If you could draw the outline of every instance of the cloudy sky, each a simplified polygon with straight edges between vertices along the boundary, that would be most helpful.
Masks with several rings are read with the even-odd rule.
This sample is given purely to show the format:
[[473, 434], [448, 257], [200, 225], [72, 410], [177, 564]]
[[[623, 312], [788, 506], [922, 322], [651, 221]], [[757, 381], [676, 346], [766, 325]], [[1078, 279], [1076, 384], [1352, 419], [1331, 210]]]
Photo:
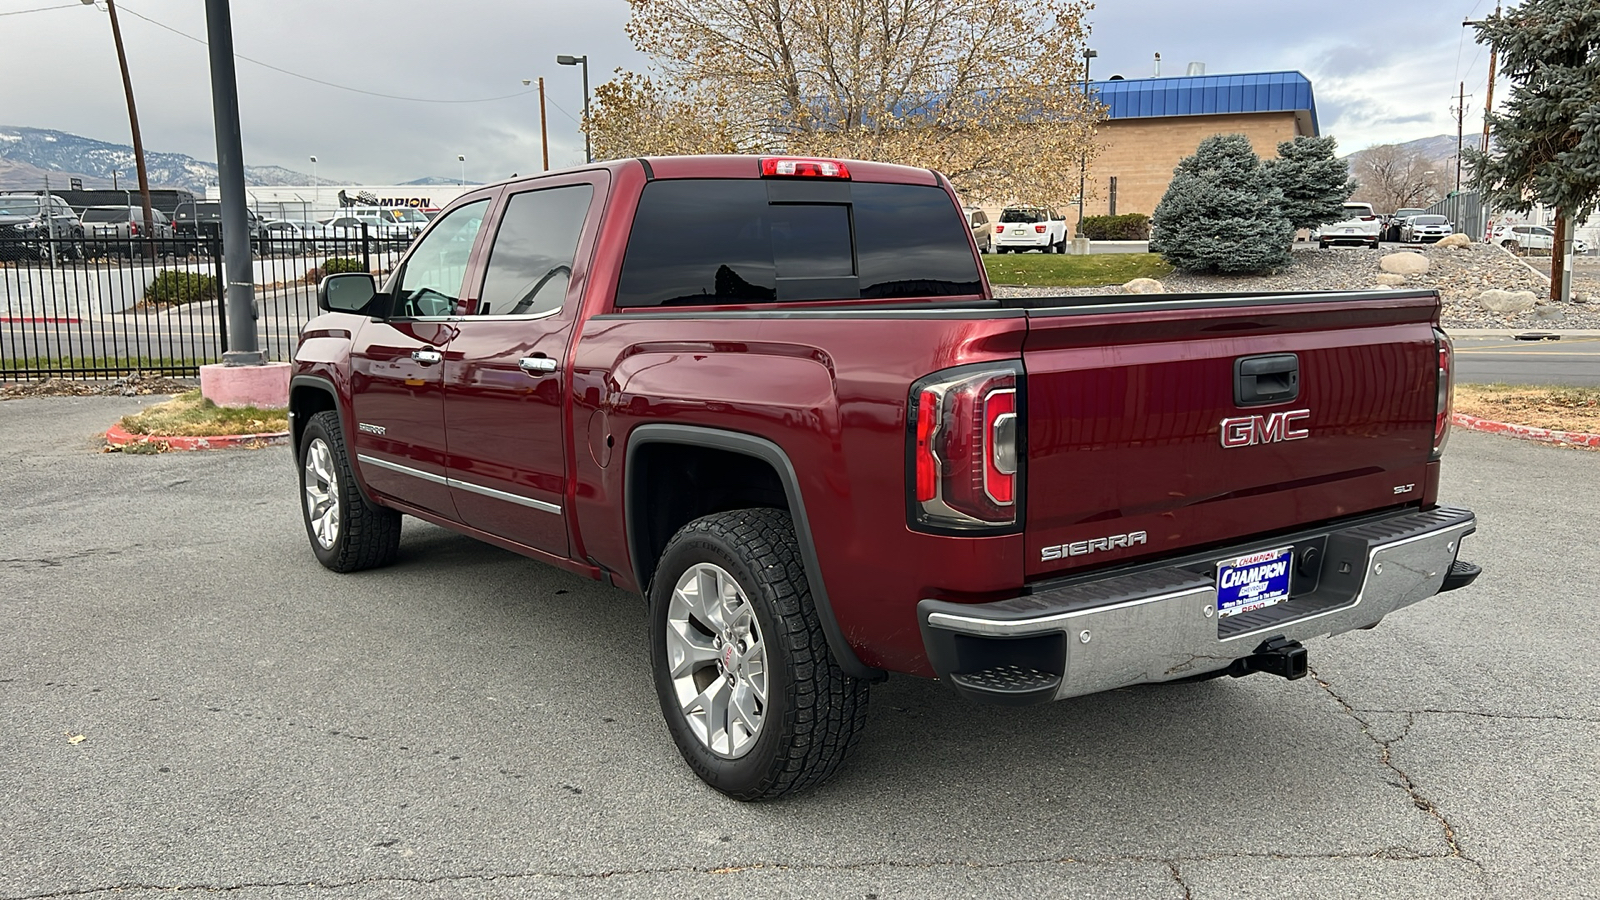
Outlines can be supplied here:
[[[617, 66], [642, 70], [649, 62], [632, 48], [624, 32], [627, 0], [484, 0], [449, 3], [414, 0], [256, 0], [232, 3], [235, 45], [238, 67], [245, 162], [309, 171], [315, 154], [321, 178], [372, 184], [392, 183], [429, 175], [457, 178], [463, 154], [467, 181], [486, 181], [536, 170], [539, 164], [538, 96], [520, 80], [546, 77], [552, 168], [583, 162], [583, 140], [576, 123], [583, 104], [579, 70], [555, 64], [556, 54], [589, 55], [592, 86], [606, 80]], [[1312, 79], [1323, 133], [1335, 135], [1343, 153], [1375, 144], [1454, 132], [1457, 82], [1467, 82], [1467, 134], [1480, 131], [1488, 49], [1474, 43], [1462, 20], [1492, 12], [1494, 0], [1443, 0], [1414, 4], [1357, 0], [1334, 7], [1266, 0], [1102, 0], [1092, 14], [1093, 77], [1148, 77], [1159, 51], [1164, 75], [1182, 74], [1188, 61], [1202, 61], [1208, 74], [1300, 70]], [[106, 12], [68, 0], [0, 0], [0, 42], [10, 75], [0, 106], [0, 124], [56, 129], [116, 143], [129, 143], [125, 104]], [[116, 0], [147, 148], [215, 160], [206, 48], [203, 0]]]

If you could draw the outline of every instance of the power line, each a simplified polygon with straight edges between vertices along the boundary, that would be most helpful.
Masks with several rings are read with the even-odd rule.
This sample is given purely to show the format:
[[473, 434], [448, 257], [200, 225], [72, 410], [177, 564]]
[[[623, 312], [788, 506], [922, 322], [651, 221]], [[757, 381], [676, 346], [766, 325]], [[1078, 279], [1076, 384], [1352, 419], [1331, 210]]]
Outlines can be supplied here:
[[[446, 104], [466, 104], [492, 102], [522, 97], [537, 92], [528, 90], [492, 97], [468, 99], [441, 99], [400, 96], [351, 87], [315, 78], [236, 53], [236, 58], [286, 75], [331, 88], [374, 97], [411, 102]], [[121, 11], [205, 47], [207, 42], [143, 15], [119, 3]], [[571, 114], [557, 106], [560, 111], [577, 121]]]
[[79, 7], [82, 3], [73, 3], [61, 5], [0, 12], [0, 16], [9, 16], [40, 12]]

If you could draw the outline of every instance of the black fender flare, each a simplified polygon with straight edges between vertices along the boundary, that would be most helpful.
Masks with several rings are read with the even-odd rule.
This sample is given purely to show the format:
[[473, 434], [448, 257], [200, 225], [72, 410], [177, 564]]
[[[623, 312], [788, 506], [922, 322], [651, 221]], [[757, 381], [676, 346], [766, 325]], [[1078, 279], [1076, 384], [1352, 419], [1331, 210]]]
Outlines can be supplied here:
[[[340, 419], [342, 428], [346, 430], [346, 440], [350, 438], [347, 425], [351, 420], [342, 402], [338, 391], [331, 381], [324, 377], [313, 375], [295, 375], [291, 377], [290, 394], [292, 399], [295, 388], [300, 387], [321, 391], [329, 396]], [[295, 422], [297, 415], [292, 404], [289, 409], [291, 436], [290, 448], [291, 462], [295, 468], [298, 479], [298, 463], [300, 451], [300, 435], [304, 424]], [[364, 501], [373, 506], [385, 506], [375, 500], [368, 491], [355, 460], [351, 459], [351, 467], [355, 475], [355, 484]]]
[[749, 434], [705, 427], [664, 423], [638, 425], [629, 434], [625, 458], [624, 495], [626, 539], [635, 582], [643, 593], [648, 591], [644, 574], [646, 562], [641, 528], [638, 522], [635, 501], [635, 454], [640, 447], [656, 443], [665, 443], [705, 447], [752, 457], [767, 463], [776, 473], [782, 485], [794, 525], [811, 594], [828, 646], [840, 668], [849, 676], [879, 682], [887, 677], [886, 672], [865, 665], [855, 654], [838, 623], [821, 574], [821, 568], [795, 470], [786, 453], [772, 441]]

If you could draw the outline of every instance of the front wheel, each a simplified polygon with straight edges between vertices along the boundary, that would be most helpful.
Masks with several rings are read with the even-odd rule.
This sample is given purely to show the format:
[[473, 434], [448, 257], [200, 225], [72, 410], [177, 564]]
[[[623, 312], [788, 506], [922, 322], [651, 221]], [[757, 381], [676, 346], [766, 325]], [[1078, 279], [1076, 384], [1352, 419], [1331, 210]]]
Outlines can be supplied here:
[[786, 512], [769, 509], [744, 509], [702, 517], [683, 527], [666, 546], [650, 590], [651, 661], [658, 697], [672, 738], [689, 767], [710, 786], [738, 800], [769, 799], [820, 785], [835, 774], [865, 727], [869, 684], [844, 674], [831, 655], [812, 599], [791, 520]]
[[397, 555], [401, 529], [401, 516], [398, 512], [368, 503], [355, 482], [337, 412], [323, 410], [310, 418], [302, 438], [299, 454], [303, 516], [311, 547], [319, 562], [330, 570], [342, 573], [383, 566], [393, 562]]

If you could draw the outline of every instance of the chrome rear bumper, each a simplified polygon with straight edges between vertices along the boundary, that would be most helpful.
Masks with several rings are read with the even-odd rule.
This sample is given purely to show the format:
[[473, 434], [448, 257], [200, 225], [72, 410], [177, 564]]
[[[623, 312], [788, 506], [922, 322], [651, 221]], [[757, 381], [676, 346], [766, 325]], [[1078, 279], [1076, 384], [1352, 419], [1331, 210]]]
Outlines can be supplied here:
[[[1466, 509], [1444, 507], [1394, 514], [1335, 528], [1274, 537], [1168, 563], [1142, 566], [1046, 586], [1030, 594], [995, 603], [963, 604], [927, 599], [917, 606], [925, 645], [936, 672], [972, 698], [1007, 704], [1024, 704], [1088, 694], [1139, 683], [1167, 681], [1223, 669], [1275, 637], [1296, 641], [1373, 626], [1394, 611], [1471, 581], [1458, 574], [1447, 586], [1463, 537], [1475, 531], [1475, 516]], [[1294, 547], [1297, 570], [1292, 597], [1272, 607], [1219, 620], [1216, 614], [1216, 562], [1283, 545]]]

